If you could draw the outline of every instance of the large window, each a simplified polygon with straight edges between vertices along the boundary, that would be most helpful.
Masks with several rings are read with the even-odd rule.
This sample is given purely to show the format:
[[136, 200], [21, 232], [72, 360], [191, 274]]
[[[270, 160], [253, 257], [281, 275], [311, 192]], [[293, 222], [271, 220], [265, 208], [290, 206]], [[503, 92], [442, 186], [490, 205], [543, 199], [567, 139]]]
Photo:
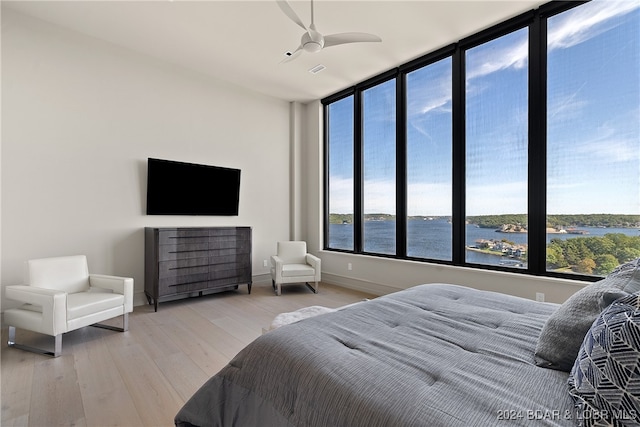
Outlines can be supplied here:
[[[610, 272], [617, 265], [640, 256], [640, 26], [639, 2], [595, 0], [585, 3], [553, 2], [489, 29], [323, 100], [325, 107], [328, 186], [325, 209], [327, 228], [325, 248], [450, 264], [561, 277], [597, 278]], [[344, 151], [353, 166], [346, 172], [338, 173], [340, 161], [335, 153]], [[349, 232], [348, 244], [339, 243], [336, 230], [342, 226]], [[347, 208], [338, 209], [340, 194], [348, 198]]]
[[327, 143], [328, 161], [327, 168], [329, 197], [328, 202], [329, 222], [328, 233], [328, 246], [334, 249], [354, 250], [354, 229], [353, 225], [354, 211], [354, 130], [353, 95], [330, 104], [327, 110], [328, 134]]
[[364, 251], [383, 254], [395, 254], [396, 250], [396, 194], [396, 162], [395, 158], [396, 148], [396, 128], [395, 124], [396, 114], [395, 81], [391, 80], [363, 91], [362, 101], [363, 145], [363, 167], [364, 181], [363, 185], [364, 231]]
[[528, 92], [528, 30], [524, 28], [467, 50], [465, 54], [466, 72], [465, 76], [466, 116], [466, 216], [466, 261], [470, 263], [519, 267], [526, 267], [527, 236]]
[[406, 74], [406, 129], [407, 151], [406, 159], [407, 177], [407, 255], [411, 257], [452, 261], [452, 255], [452, 104], [452, 61], [449, 57]]
[[640, 233], [636, 230], [640, 205], [640, 10], [637, 2], [609, 2], [595, 1], [548, 18], [547, 117], [547, 270], [603, 275], [619, 264], [640, 257]]

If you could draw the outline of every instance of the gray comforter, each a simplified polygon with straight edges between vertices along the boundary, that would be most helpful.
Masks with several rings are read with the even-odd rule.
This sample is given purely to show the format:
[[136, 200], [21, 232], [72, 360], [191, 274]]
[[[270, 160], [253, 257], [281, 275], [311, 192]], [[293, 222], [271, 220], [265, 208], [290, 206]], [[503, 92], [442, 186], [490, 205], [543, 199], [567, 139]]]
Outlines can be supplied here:
[[535, 367], [533, 355], [537, 339], [546, 319], [558, 306], [500, 294], [441, 283], [418, 286], [335, 312], [307, 319], [278, 329], [260, 337], [240, 352], [229, 364], [202, 386], [177, 414], [175, 421], [177, 426], [393, 426], [462, 426], [573, 425], [573, 412], [567, 386], [568, 373]]

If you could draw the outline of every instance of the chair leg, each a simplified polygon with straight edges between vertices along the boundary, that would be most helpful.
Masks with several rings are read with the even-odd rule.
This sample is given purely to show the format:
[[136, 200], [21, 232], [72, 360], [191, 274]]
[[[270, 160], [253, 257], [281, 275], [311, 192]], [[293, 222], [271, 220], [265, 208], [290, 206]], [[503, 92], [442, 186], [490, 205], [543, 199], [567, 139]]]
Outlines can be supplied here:
[[276, 289], [276, 295], [279, 296], [281, 295], [281, 283], [277, 283], [276, 286], [277, 286]]
[[59, 334], [54, 337], [55, 340], [54, 345], [54, 350], [53, 352], [38, 348], [16, 343], [15, 340], [15, 327], [9, 326], [8, 346], [27, 351], [35, 353], [49, 356], [58, 357], [61, 355], [62, 347], [62, 334]]
[[91, 326], [99, 328], [111, 330], [120, 332], [124, 332], [128, 331], [128, 313], [123, 314], [123, 326], [122, 328], [114, 326], [98, 323], [91, 325]]
[[315, 286], [311, 285], [309, 282], [305, 282], [305, 283], [313, 292], [317, 294], [318, 292], [318, 282], [314, 282]]

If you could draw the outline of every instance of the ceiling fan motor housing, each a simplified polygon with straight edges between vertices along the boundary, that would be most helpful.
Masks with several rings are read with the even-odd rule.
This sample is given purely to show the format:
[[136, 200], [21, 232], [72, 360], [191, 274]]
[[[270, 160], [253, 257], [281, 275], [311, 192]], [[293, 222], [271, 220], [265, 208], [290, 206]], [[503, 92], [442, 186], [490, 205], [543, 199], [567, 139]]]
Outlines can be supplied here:
[[301, 44], [304, 50], [311, 53], [317, 52], [321, 50], [324, 46], [324, 37], [319, 32], [312, 30], [308, 32], [303, 34], [301, 40]]

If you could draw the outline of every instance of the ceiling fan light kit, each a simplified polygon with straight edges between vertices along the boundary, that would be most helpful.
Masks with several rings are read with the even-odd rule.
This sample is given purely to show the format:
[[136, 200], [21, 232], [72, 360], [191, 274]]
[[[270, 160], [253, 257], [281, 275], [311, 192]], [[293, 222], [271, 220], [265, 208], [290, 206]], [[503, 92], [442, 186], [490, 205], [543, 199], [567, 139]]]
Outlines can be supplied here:
[[324, 46], [324, 38], [321, 34], [316, 31], [311, 30], [308, 32], [303, 34], [301, 41], [301, 45], [306, 52], [313, 53], [320, 51]]
[[325, 36], [316, 30], [314, 19], [314, 13], [313, 0], [311, 0], [311, 24], [307, 27], [294, 11], [286, 0], [277, 0], [277, 3], [285, 15], [291, 19], [291, 20], [306, 31], [301, 38], [300, 45], [292, 52], [288, 50], [285, 54], [286, 58], [281, 62], [288, 62], [296, 58], [303, 51], [310, 53], [315, 53], [320, 51], [324, 48], [344, 44], [366, 42], [382, 42], [381, 38], [372, 34], [355, 32], [335, 34]]

